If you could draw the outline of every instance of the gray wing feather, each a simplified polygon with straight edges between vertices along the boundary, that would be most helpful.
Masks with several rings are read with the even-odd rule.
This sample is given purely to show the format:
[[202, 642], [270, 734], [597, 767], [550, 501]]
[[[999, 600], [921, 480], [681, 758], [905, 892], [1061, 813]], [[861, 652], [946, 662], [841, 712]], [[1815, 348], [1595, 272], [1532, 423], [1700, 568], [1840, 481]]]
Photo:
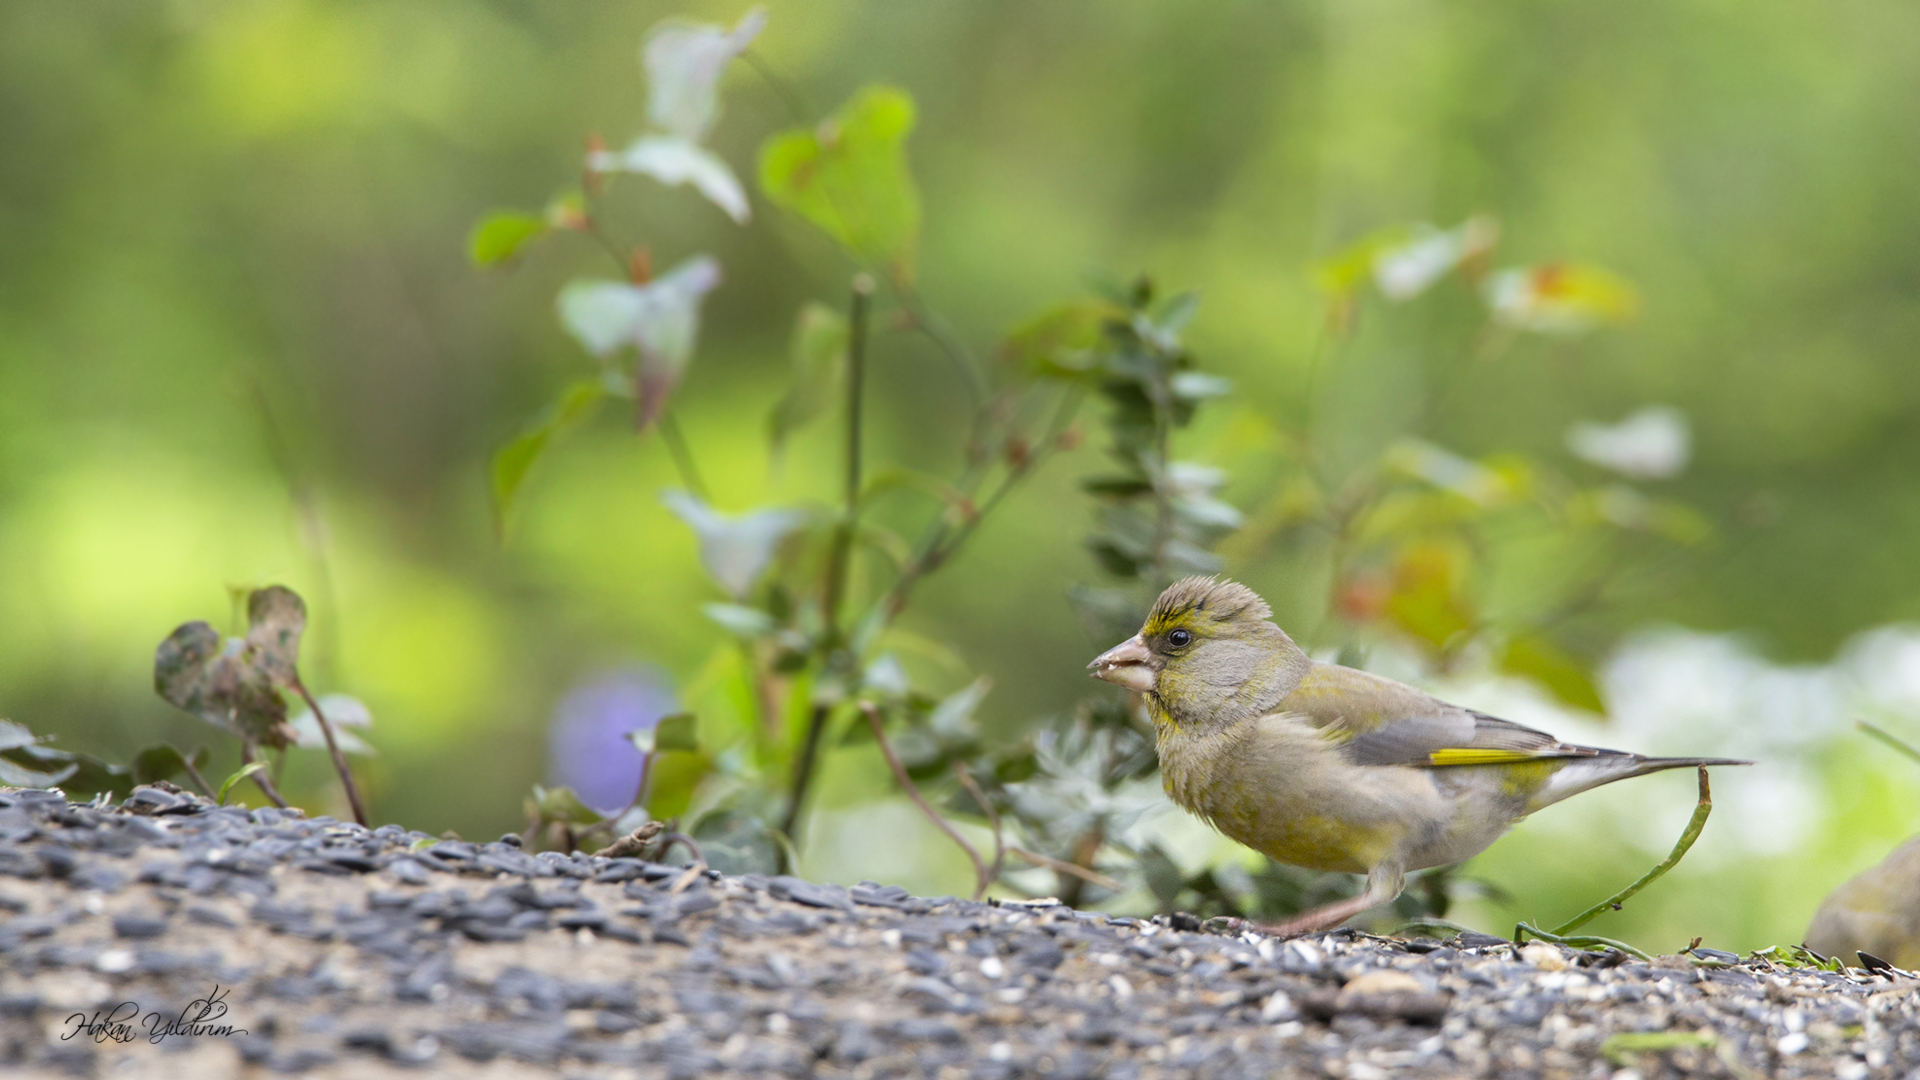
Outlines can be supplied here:
[[1510, 750], [1545, 758], [1600, 756], [1617, 752], [1562, 743], [1547, 733], [1477, 712], [1451, 709], [1444, 712], [1390, 721], [1343, 743], [1342, 750], [1349, 760], [1358, 765], [1430, 765], [1430, 755], [1436, 750], [1462, 748]]

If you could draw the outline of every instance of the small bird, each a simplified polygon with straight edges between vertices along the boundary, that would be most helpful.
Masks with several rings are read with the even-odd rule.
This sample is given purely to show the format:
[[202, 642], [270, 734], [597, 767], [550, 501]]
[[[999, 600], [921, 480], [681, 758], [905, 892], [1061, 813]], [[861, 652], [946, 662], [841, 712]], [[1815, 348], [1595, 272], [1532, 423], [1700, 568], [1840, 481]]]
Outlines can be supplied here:
[[1920, 836], [1911, 838], [1879, 864], [1861, 873], [1834, 890], [1817, 910], [1804, 939], [1806, 946], [1832, 958], [1865, 953], [1906, 969], [1920, 968]]
[[1400, 895], [1407, 872], [1462, 861], [1486, 849], [1514, 823], [1537, 809], [1606, 783], [1670, 768], [1751, 763], [1718, 758], [1659, 758], [1563, 743], [1546, 733], [1446, 703], [1401, 682], [1309, 657], [1272, 621], [1270, 606], [1244, 584], [1189, 576], [1161, 593], [1140, 632], [1090, 663], [1093, 676], [1143, 694], [1155, 729], [1163, 784], [1171, 799], [1229, 837], [1285, 864], [1367, 875], [1362, 895], [1314, 910], [1267, 931], [1286, 935], [1326, 929]]

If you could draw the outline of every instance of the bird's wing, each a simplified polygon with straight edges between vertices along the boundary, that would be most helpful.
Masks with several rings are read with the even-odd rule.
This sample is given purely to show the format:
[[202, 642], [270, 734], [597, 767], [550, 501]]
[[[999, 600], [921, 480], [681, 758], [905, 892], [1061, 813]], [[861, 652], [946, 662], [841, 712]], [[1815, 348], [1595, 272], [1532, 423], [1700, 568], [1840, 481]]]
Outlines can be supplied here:
[[1280, 708], [1307, 719], [1340, 745], [1343, 753], [1355, 764], [1434, 766], [1505, 764], [1549, 758], [1604, 757], [1618, 752], [1563, 743], [1541, 731], [1448, 704], [1412, 687], [1380, 676], [1337, 665], [1316, 663]]

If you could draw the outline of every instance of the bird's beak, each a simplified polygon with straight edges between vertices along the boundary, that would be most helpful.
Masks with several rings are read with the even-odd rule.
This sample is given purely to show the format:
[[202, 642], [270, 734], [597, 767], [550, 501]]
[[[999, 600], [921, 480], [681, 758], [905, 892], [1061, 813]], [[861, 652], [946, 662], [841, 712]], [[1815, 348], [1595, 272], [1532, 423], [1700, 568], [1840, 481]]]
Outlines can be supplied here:
[[1141, 635], [1135, 636], [1104, 653], [1089, 664], [1089, 670], [1094, 677], [1136, 692], [1153, 693], [1156, 687], [1156, 673], [1151, 663], [1153, 656]]

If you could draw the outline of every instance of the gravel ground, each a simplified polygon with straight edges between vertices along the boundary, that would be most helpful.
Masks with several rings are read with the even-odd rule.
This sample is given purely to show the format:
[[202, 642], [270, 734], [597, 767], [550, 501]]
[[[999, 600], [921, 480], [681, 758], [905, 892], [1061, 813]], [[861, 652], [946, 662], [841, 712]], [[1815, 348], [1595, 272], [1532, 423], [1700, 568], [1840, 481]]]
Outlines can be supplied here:
[[1184, 916], [1145, 922], [1057, 906], [915, 898], [896, 887], [830, 885], [584, 856], [528, 855], [509, 843], [438, 842], [392, 825], [375, 830], [273, 810], [228, 808], [146, 787], [117, 808], [70, 804], [56, 793], [0, 789], [0, 1072], [25, 1076], [594, 1076], [972, 1077], [1547, 1076], [1920, 1077], [1920, 980], [1902, 971], [1825, 973], [1712, 954], [1646, 963], [1470, 934], [1445, 943], [1338, 932], [1287, 941], [1203, 933]]

